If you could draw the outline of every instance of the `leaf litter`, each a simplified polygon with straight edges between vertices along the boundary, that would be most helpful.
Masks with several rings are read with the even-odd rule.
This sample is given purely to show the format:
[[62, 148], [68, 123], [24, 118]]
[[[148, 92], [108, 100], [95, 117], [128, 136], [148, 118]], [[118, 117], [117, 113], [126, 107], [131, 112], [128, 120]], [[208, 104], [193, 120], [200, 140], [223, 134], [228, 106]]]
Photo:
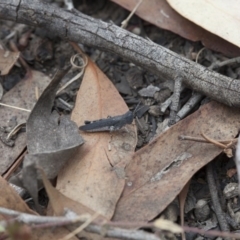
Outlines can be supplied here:
[[[128, 156], [126, 153], [124, 161], [119, 163], [119, 158], [115, 159], [116, 155], [116, 151], [114, 156], [109, 157], [109, 152], [113, 151], [113, 146], [118, 149], [121, 144], [114, 144], [114, 138], [117, 133], [112, 133], [107, 145], [102, 144], [108, 163], [116, 173], [119, 178], [126, 179], [116, 183], [120, 186], [117, 190], [117, 195], [120, 196], [120, 188], [124, 191], [117, 206], [117, 210], [113, 220], [124, 219], [130, 220], [133, 219], [142, 220], [136, 216], [143, 214], [143, 220], [150, 220], [161, 212], [181, 190], [188, 179], [201, 167], [222, 151], [215, 146], [203, 143], [196, 143], [185, 141], [185, 143], [181, 142], [177, 139], [177, 135], [190, 135], [199, 136], [201, 130], [213, 139], [220, 139], [233, 137], [237, 134], [236, 125], [239, 124], [234, 114], [230, 114], [230, 119], [226, 120], [225, 114], [229, 109], [225, 110], [222, 106], [215, 103], [210, 103], [199, 110], [194, 114], [168, 130], [143, 149], [133, 154], [133, 149]], [[79, 178], [79, 182], [83, 180], [87, 190], [77, 193], [83, 195], [87, 192], [89, 199], [95, 198], [93, 202], [89, 201], [90, 208], [97, 208], [99, 205], [100, 211], [106, 212], [106, 206], [103, 202], [111, 201], [113, 202], [110, 209], [110, 213], [104, 215], [111, 219], [111, 213], [115, 206], [114, 204], [119, 197], [115, 196], [103, 199], [102, 203], [97, 206], [96, 202], [101, 194], [92, 194], [97, 187], [94, 187], [88, 192], [90, 184], [86, 185], [94, 173], [97, 177], [96, 181], [90, 182], [96, 185], [101, 184], [107, 184], [102, 180], [108, 173], [107, 165], [101, 166], [94, 163], [85, 161], [81, 166], [86, 168], [85, 171], [79, 171], [88, 177], [83, 178]], [[86, 116], [81, 116], [80, 122], [75, 111], [72, 117], [80, 126], [86, 120], [94, 120], [108, 117], [107, 113], [109, 109], [104, 112], [98, 111], [90, 104], [94, 104], [88, 90], [84, 94], [85, 99], [78, 97], [82, 100], [81, 104], [85, 104], [86, 99], [92, 101], [87, 106], [90, 110]], [[84, 150], [80, 151], [83, 157], [88, 156], [102, 160], [101, 147], [94, 148], [95, 145], [100, 145], [98, 141], [107, 142], [104, 138], [98, 137], [103, 134], [104, 136], [111, 133], [93, 133], [92, 136], [96, 141], [89, 147]], [[57, 192], [53, 198], [53, 202], [61, 198], [61, 203], [58, 207], [62, 212], [63, 207], [71, 204], [65, 196], [52, 187], [50, 191]], [[162, 197], [160, 204], [164, 199], [165, 203], [160, 208], [158, 203], [152, 205], [152, 201], [160, 201], [152, 194]], [[80, 172], [74, 173], [75, 169], [70, 167], [70, 171], [67, 173], [63, 171], [63, 176], [69, 175], [73, 173], [76, 175]], [[114, 116], [127, 112], [121, 111], [112, 112], [110, 116]], [[168, 191], [162, 190], [163, 186], [157, 183], [163, 180]], [[67, 183], [64, 187], [73, 187], [67, 184], [72, 180], [69, 177], [63, 180]], [[168, 184], [172, 181], [176, 182], [178, 177], [179, 183], [174, 187]], [[86, 135], [87, 143], [91, 143], [90, 134], [82, 133]], [[159, 157], [155, 165], [151, 162], [155, 153], [155, 158]], [[179, 152], [174, 149], [181, 146], [185, 152]], [[201, 151], [206, 153], [201, 163]], [[102, 192], [107, 195], [109, 192], [102, 188]], [[110, 181], [115, 178], [106, 177], [106, 181]], [[77, 160], [73, 159], [73, 162], [81, 161], [80, 155]], [[126, 180], [126, 184], [124, 189], [121, 184]], [[190, 124], [198, 128], [192, 130]], [[84, 206], [79, 200], [76, 204]], [[224, 115], [224, 122], [219, 119]], [[98, 105], [102, 105], [100, 93], [100, 100]], [[134, 201], [136, 201], [136, 206], [132, 206]], [[217, 120], [219, 111], [221, 116]], [[127, 207], [119, 214], [123, 207]], [[88, 153], [93, 150], [93, 155]], [[128, 218], [131, 213], [133, 218]], [[200, 118], [201, 122], [194, 118]], [[225, 121], [228, 129], [225, 129]], [[93, 167], [93, 173], [89, 174]], [[59, 176], [59, 182], [61, 179], [61, 173]], [[108, 189], [112, 189], [113, 183]], [[149, 203], [145, 202], [148, 197]], [[216, 112], [214, 117], [212, 112]], [[128, 130], [132, 126], [127, 126]], [[171, 132], [176, 131], [176, 135]], [[74, 163], [74, 167], [79, 166]], [[101, 167], [107, 171], [102, 171]], [[179, 173], [183, 175], [179, 178]], [[100, 180], [98, 173], [102, 177]], [[129, 207], [134, 209], [129, 211]], [[54, 112], [52, 117], [56, 116]], [[207, 128], [206, 123], [210, 125]], [[186, 168], [186, 174], [183, 172]], [[79, 190], [75, 188], [76, 193]], [[80, 211], [86, 211], [84, 208]], [[211, 116], [214, 121], [210, 120]], [[151, 189], [152, 193], [148, 194]], [[149, 191], [145, 188], [149, 187]], [[213, 127], [214, 124], [218, 126]]]
[[[215, 139], [233, 138], [237, 133], [239, 122], [239, 112], [217, 103], [212, 102], [203, 106], [196, 112], [172, 127], [161, 135], [155, 140], [134, 154], [136, 143], [135, 125], [127, 125], [126, 129], [122, 129], [116, 132], [98, 133], [81, 133], [86, 142], [78, 151], [77, 155], [72, 158], [59, 175], [57, 188], [61, 191], [50, 189], [54, 196], [52, 200], [60, 199], [56, 212], [61, 213], [64, 206], [75, 206], [75, 211], [83, 213], [97, 211], [109, 220], [114, 213], [113, 221], [129, 221], [133, 220], [144, 221], [151, 220], [165, 209], [179, 193], [194, 173], [220, 153], [222, 150], [208, 144], [177, 140], [180, 135], [189, 135], [200, 136], [200, 130]], [[80, 126], [86, 119], [90, 120], [106, 118], [110, 112], [111, 117], [128, 110], [115, 89], [105, 76], [90, 60], [79, 92], [75, 108], [71, 118]], [[33, 153], [37, 142], [32, 138]], [[40, 101], [39, 105], [46, 105], [46, 101], [50, 103], [48, 98], [44, 103]], [[115, 100], [109, 101], [110, 96]], [[57, 119], [53, 112], [53, 119]], [[37, 138], [42, 138], [41, 133]], [[202, 157], [202, 152], [207, 153]], [[48, 111], [40, 111], [43, 113]]]

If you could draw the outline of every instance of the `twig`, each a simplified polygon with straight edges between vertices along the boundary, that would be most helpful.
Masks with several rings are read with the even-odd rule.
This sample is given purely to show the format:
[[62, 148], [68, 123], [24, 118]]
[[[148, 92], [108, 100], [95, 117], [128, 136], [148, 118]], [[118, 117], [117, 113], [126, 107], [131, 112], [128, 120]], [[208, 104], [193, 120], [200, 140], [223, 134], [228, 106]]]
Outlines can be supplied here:
[[[175, 96], [174, 97], [174, 93], [162, 103], [161, 102], [160, 107], [161, 113], [165, 113], [165, 112], [170, 105], [171, 105], [173, 100]], [[181, 94], [184, 89], [184, 88], [183, 84], [181, 87], [180, 94]]]
[[68, 110], [72, 110], [74, 106], [68, 103], [63, 99], [59, 97], [58, 100], [64, 105], [68, 108], [70, 109]]
[[218, 196], [218, 193], [215, 181], [213, 174], [213, 170], [212, 163], [211, 161], [207, 166], [206, 168], [206, 172], [209, 189], [212, 201], [213, 207], [214, 205], [214, 210], [216, 214], [221, 230], [229, 232], [230, 230], [225, 217], [225, 214], [222, 209], [220, 203]]
[[210, 138], [207, 136], [202, 132], [201, 133], [202, 137], [207, 141], [223, 149], [226, 149], [227, 147], [227, 146], [215, 140]]
[[[54, 217], [34, 215], [24, 213], [4, 208], [0, 207], [0, 214], [15, 217], [15, 220], [27, 224], [38, 224], [32, 227], [32, 228], [60, 226], [65, 226], [74, 224], [79, 223], [85, 223], [90, 218], [90, 214], [81, 215], [79, 216], [71, 211], [67, 211], [66, 217]], [[146, 240], [144, 239], [153, 240], [160, 240], [160, 238], [153, 234], [148, 233], [141, 230], [137, 230], [123, 229], [116, 227], [112, 227], [110, 222], [104, 224], [100, 223], [98, 224], [94, 222], [89, 225], [85, 228], [85, 231], [101, 235], [104, 231], [104, 236], [108, 237], [126, 239]], [[0, 224], [4, 227], [8, 222], [6, 221], [1, 221]], [[133, 228], [138, 228], [140, 226], [138, 222]], [[144, 224], [149, 227], [149, 226], [153, 227], [153, 224]], [[119, 223], [115, 223], [116, 226]], [[114, 225], [114, 223], [111, 224]]]
[[97, 213], [94, 214], [94, 215], [87, 220], [81, 225], [76, 229], [63, 238], [59, 240], [68, 240], [70, 239], [81, 232], [84, 229], [95, 219], [100, 215]]
[[235, 63], [239, 64], [240, 62], [240, 57], [236, 57], [236, 58], [229, 59], [221, 62], [211, 63], [213, 64], [209, 67], [212, 69], [215, 69], [220, 68], [227, 65], [235, 64]]
[[202, 132], [201, 134], [203, 137], [205, 139], [216, 146], [222, 148], [224, 153], [228, 156], [227, 157], [231, 158], [233, 155], [232, 145], [233, 146], [235, 145], [233, 144], [235, 143], [231, 142], [227, 144], [223, 144], [215, 140], [210, 138], [207, 136]]
[[81, 43], [115, 53], [122, 57], [127, 59], [140, 66], [151, 71], [160, 76], [172, 79], [178, 74], [182, 75], [184, 84], [196, 91], [204, 94], [220, 102], [222, 102], [230, 106], [240, 107], [240, 100], [239, 96], [240, 88], [240, 84], [239, 80], [226, 77], [218, 73], [214, 72], [179, 55], [154, 43], [118, 27], [112, 23], [106, 23], [85, 15], [73, 9], [71, 12], [56, 7], [38, 0], [33, 1], [29, 0], [6, 0], [0, 2], [0, 18], [19, 22], [34, 26], [42, 27], [49, 31], [55, 32], [59, 37], [76, 42], [82, 41]]
[[127, 18], [123, 21], [122, 20], [121, 27], [122, 28], [126, 28], [127, 25], [129, 21], [133, 15], [134, 13], [135, 15], [136, 10], [137, 10], [144, 0], [139, 0], [139, 1], [134, 8]]
[[26, 148], [26, 146], [21, 154], [16, 160], [10, 167], [7, 171], [8, 172], [4, 173], [3, 177], [5, 180], [9, 180], [10, 177], [15, 170], [19, 167], [23, 160], [25, 156], [27, 151]]
[[[199, 142], [210, 143], [209, 141], [202, 138], [194, 137], [190, 136], [180, 135], [179, 138], [179, 140], [187, 140]], [[218, 140], [217, 142], [224, 144], [227, 144], [228, 146], [229, 143], [236, 144], [237, 140], [238, 139], [231, 139], [227, 140]]]
[[[193, 92], [193, 94], [189, 100], [187, 102], [179, 111], [176, 116], [175, 121], [177, 122], [184, 118], [197, 104], [204, 96], [200, 93], [196, 92]], [[205, 48], [202, 48], [198, 53], [196, 57], [196, 63], [198, 63], [198, 59], [201, 53]]]
[[176, 122], [177, 122], [184, 118], [201, 100], [203, 97], [203, 95], [199, 93], [196, 93], [196, 91], [181, 109], [177, 114], [176, 118]]
[[238, 239], [240, 238], [240, 234], [236, 233], [227, 232], [223, 232], [215, 230], [210, 230], [206, 231], [206, 230], [193, 227], [185, 226], [182, 228], [187, 232], [191, 232], [200, 234], [204, 236], [212, 236], [227, 237], [233, 239]]
[[171, 105], [172, 101], [174, 95], [172, 95], [162, 103], [161, 102], [160, 107], [161, 113], [165, 113], [165, 112], [170, 105]]
[[170, 108], [170, 114], [168, 126], [175, 124], [176, 120], [177, 111], [179, 110], [179, 103], [181, 91], [182, 85], [182, 78], [181, 76], [177, 76], [175, 79], [174, 92], [171, 105]]
[[229, 158], [233, 156], [233, 150], [235, 147], [237, 140], [238, 139], [233, 139], [229, 140], [219, 141], [212, 139], [207, 136], [202, 132], [201, 134], [202, 136], [205, 140], [204, 140], [200, 138], [189, 136], [180, 135], [179, 138], [179, 140], [187, 140], [201, 142], [214, 144], [214, 145], [223, 149], [223, 151]]
[[200, 54], [207, 48], [204, 47], [201, 49], [200, 50], [197, 54], [196, 58], [195, 62], [196, 61], [197, 64], [198, 62], [198, 61]]
[[[26, 224], [34, 224], [51, 223], [53, 222], [57, 224], [58, 223], [63, 223], [67, 224], [79, 222], [84, 222], [88, 219], [90, 215], [88, 214], [80, 216], [68, 217], [57, 217], [43, 216], [35, 215], [24, 213], [17, 211], [1, 207], [0, 208], [0, 214], [10, 216], [15, 217], [17, 221], [22, 222]], [[3, 223], [3, 222], [4, 221], [0, 222]]]
[[[93, 233], [100, 234], [105, 233], [105, 237], [119, 238], [124, 239], [133, 239], [146, 240], [144, 239], [153, 240], [160, 240], [160, 238], [152, 234], [139, 230], [127, 230], [118, 227], [128, 227], [137, 228], [142, 227], [155, 229], [156, 227], [152, 221], [152, 223], [136, 222], [110, 222], [98, 223], [98, 226], [95, 222], [86, 227], [85, 231]], [[17, 220], [22, 219], [22, 220], [27, 219], [27, 224], [38, 224], [30, 226], [33, 228], [38, 228], [58, 226], [65, 226], [70, 224], [77, 223], [85, 222], [89, 218], [89, 214], [78, 216], [72, 211], [68, 210], [65, 217], [50, 217], [34, 215], [23, 213], [16, 211], [0, 207], [0, 214], [15, 217], [22, 216], [21, 218], [17, 218]], [[209, 236], [218, 236], [225, 237], [240, 238], [240, 233], [234, 233], [215, 231], [212, 230], [208, 231], [201, 229], [185, 226], [182, 228], [187, 232], [193, 232]], [[0, 225], [4, 225], [7, 221], [1, 221]]]
[[237, 146], [236, 146], [235, 161], [237, 169], [238, 178], [239, 188], [239, 195], [240, 193], [240, 136], [238, 136]]
[[7, 136], [7, 140], [11, 139], [11, 138], [19, 132], [22, 128], [26, 128], [26, 122], [22, 123], [21, 123], [15, 126], [10, 132]]
[[74, 68], [81, 70], [81, 71], [70, 80], [66, 83], [60, 88], [58, 90], [56, 93], [56, 97], [57, 96], [66, 88], [71, 84], [82, 76], [84, 72], [86, 65], [87, 67], [88, 62], [88, 58], [84, 54], [81, 60], [83, 63], [82, 67], [81, 65], [79, 66], [74, 63], [75, 59], [80, 57], [80, 54], [75, 54], [75, 55], [71, 57], [70, 61], [73, 69]]
[[0, 103], [1, 106], [3, 106], [15, 109], [28, 112], [31, 112], [31, 110], [26, 109], [14, 106], [2, 103]]

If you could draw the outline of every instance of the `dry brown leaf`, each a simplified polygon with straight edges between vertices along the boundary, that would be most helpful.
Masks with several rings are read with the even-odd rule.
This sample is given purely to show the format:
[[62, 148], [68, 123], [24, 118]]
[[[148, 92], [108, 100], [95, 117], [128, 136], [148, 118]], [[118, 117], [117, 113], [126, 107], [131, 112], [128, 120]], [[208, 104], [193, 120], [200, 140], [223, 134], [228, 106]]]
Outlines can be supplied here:
[[223, 0], [200, 0], [196, 1], [188, 0], [184, 0], [180, 1], [176, 0], [167, 0], [170, 5], [174, 9], [183, 16], [191, 21], [207, 30], [212, 33], [218, 36], [239, 47], [240, 47], [240, 33], [239, 29], [240, 21], [239, 15], [240, 9], [240, 2], [237, 0], [221, 1]]
[[[185, 204], [189, 189], [190, 185], [190, 179], [185, 186], [183, 188], [179, 194], [178, 198], [179, 200], [180, 216], [180, 222], [182, 228], [184, 225], [184, 210]], [[185, 232], [182, 232], [182, 240], [186, 240]]]
[[[235, 57], [240, 55], [240, 49], [232, 44], [213, 34], [198, 26], [184, 18], [170, 7], [166, 0], [154, 0], [148, 1], [144, 0], [137, 10], [136, 15], [149, 22], [159, 27], [164, 29], [169, 30], [187, 39], [194, 41], [202, 41], [203, 45], [213, 50], [221, 52], [228, 56]], [[132, 12], [133, 9], [139, 0], [111, 0]], [[183, 1], [176, 1], [181, 5]], [[237, 31], [235, 28], [235, 32]]]
[[[48, 206], [48, 209], [47, 214], [50, 215], [54, 215], [61, 216], [65, 213], [65, 209], [68, 209], [72, 211], [78, 215], [86, 215], [86, 217], [94, 216], [96, 213], [90, 209], [80, 203], [73, 200], [67, 197], [61, 193], [55, 188], [52, 185], [46, 176], [46, 175], [42, 169], [38, 169], [40, 170], [44, 186], [47, 192], [51, 206]], [[78, 236], [84, 237], [91, 239], [102, 239], [102, 237], [98, 235], [91, 233], [89, 233], [82, 231], [80, 235], [79, 233]], [[99, 215], [99, 219], [101, 218], [102, 221], [103, 217]], [[75, 228], [75, 225], [71, 227]], [[70, 227], [69, 230], [71, 229]]]
[[214, 139], [226, 139], [235, 137], [237, 135], [240, 123], [240, 110], [231, 108], [215, 102], [212, 102], [203, 106], [197, 111], [178, 123], [162, 134], [149, 144], [134, 154], [129, 165], [126, 168], [126, 184], [122, 196], [117, 205], [115, 214], [113, 220], [118, 221], [126, 220], [131, 221], [137, 220], [140, 221], [148, 221], [154, 218], [166, 208], [174, 199], [193, 175], [197, 171], [218, 155], [223, 150], [211, 144], [188, 141], [181, 141], [177, 139], [181, 135], [187, 135], [199, 137], [201, 131], [205, 132], [208, 136]]
[[[0, 190], [2, 194], [0, 194], [0, 206], [6, 208], [26, 213], [31, 214], [36, 214], [37, 216], [37, 213], [30, 209], [17, 193], [1, 176], [0, 178]], [[55, 239], [59, 239], [63, 237], [69, 233], [69, 231], [64, 228], [59, 227], [55, 229], [50, 228], [46, 229], [46, 228], [41, 229], [37, 229], [31, 230], [32, 240], [44, 240]], [[3, 217], [0, 213], [0, 220], [6, 220], [6, 217]], [[72, 238], [72, 240], [76, 240], [78, 238]]]
[[[49, 77], [42, 73], [37, 71], [30, 71], [28, 76], [24, 79], [23, 79], [9, 91], [4, 95], [1, 102], [10, 105], [22, 108], [31, 110], [36, 102], [36, 87], [38, 90], [39, 94], [41, 94], [50, 81]], [[0, 168], [0, 174], [3, 174], [11, 165], [14, 161], [20, 154], [23, 150], [26, 145], [26, 133], [20, 133], [17, 138], [15, 142], [15, 146], [11, 149], [0, 141], [0, 153], [1, 157]], [[11, 108], [0, 106], [0, 117], [1, 115], [0, 124], [1, 127], [8, 126], [9, 121], [15, 118], [18, 124], [25, 122], [28, 118], [29, 112], [19, 110]]]
[[[31, 214], [37, 214], [33, 211], [32, 211], [22, 199], [12, 187], [0, 176], [0, 192], [3, 194], [0, 194], [0, 206], [6, 208]], [[3, 220], [2, 216], [0, 215], [1, 220]]]
[[[61, 193], [55, 188], [52, 185], [46, 176], [46, 175], [42, 169], [38, 169], [40, 170], [44, 186], [47, 192], [51, 206], [48, 206], [48, 209], [47, 214], [49, 215], [53, 215], [61, 216], [65, 213], [65, 209], [69, 209], [78, 215], [85, 215], [90, 216], [96, 214], [96, 213], [82, 204], [71, 199], [67, 197]], [[82, 230], [81, 234], [77, 235], [87, 239], [102, 239], [102, 237], [98, 235], [92, 233], [88, 233]], [[103, 217], [99, 215], [99, 219], [103, 219]], [[73, 228], [75, 228], [74, 225]], [[70, 227], [69, 230], [71, 229]]]
[[7, 75], [18, 59], [20, 55], [20, 52], [13, 52], [6, 50], [0, 48], [0, 75]]
[[[117, 202], [122, 192], [125, 180], [124, 169], [126, 162], [127, 156], [134, 152], [136, 144], [136, 130], [135, 125], [126, 125], [126, 128], [115, 132], [81, 133], [85, 141], [84, 145], [80, 148], [74, 159], [70, 160], [59, 175], [58, 180], [57, 187], [61, 193], [101, 214], [108, 219], [112, 217]], [[125, 103], [113, 85], [94, 63], [89, 60], [89, 64], [86, 68], [84, 77], [77, 98], [75, 107], [72, 114], [72, 120], [79, 125], [83, 125], [85, 120], [94, 120], [123, 114], [129, 110]]]
[[43, 183], [48, 195], [50, 203], [55, 215], [58, 216], [63, 216], [65, 212], [64, 208], [70, 209], [70, 210], [74, 211], [77, 215], [89, 213], [90, 214], [94, 214], [94, 211], [86, 207], [80, 203], [74, 201], [65, 196], [61, 193], [55, 188], [52, 185], [46, 176], [46, 175], [42, 169], [39, 169], [40, 173], [41, 171], [41, 175], [43, 182]]

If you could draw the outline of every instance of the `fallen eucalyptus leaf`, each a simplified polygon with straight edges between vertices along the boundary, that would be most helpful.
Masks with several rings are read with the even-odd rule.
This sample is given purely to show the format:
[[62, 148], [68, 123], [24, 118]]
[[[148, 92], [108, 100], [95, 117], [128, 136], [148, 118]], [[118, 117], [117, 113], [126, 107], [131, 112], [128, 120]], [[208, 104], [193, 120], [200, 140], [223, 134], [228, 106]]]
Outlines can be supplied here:
[[54, 110], [52, 113], [52, 109], [58, 85], [63, 76], [68, 72], [66, 71], [59, 71], [42, 95], [31, 113], [26, 125], [28, 151], [30, 156], [36, 164], [41, 166], [45, 172], [48, 178], [52, 178], [56, 177], [59, 171], [68, 159], [75, 153], [79, 146], [83, 144], [83, 140], [78, 130], [78, 126], [66, 116], [59, 116]]
[[[61, 170], [58, 176], [57, 183], [57, 188], [61, 193], [75, 201], [80, 203], [97, 212], [109, 220], [110, 220], [114, 212], [115, 208], [123, 189], [125, 181], [124, 176], [124, 168], [128, 162], [124, 161], [133, 153], [137, 142], [136, 127], [133, 123], [125, 126], [125, 132], [123, 129], [113, 132], [105, 132], [91, 133], [81, 132], [86, 142], [78, 151], [74, 158], [71, 159], [69, 164]], [[89, 59], [76, 101], [75, 107], [72, 113], [72, 118], [79, 126], [84, 124], [84, 120], [92, 120], [104, 118], [108, 116], [117, 116], [125, 113], [129, 110], [127, 106], [112, 83], [90, 59]], [[88, 236], [87, 239], [93, 239]]]
[[[41, 72], [30, 70], [22, 79], [19, 83], [14, 86], [11, 90], [4, 94], [1, 102], [5, 104], [29, 110], [32, 110], [37, 101], [36, 98], [36, 88], [40, 96], [44, 90], [49, 84], [52, 80], [47, 76]], [[0, 140], [0, 153], [1, 157], [0, 166], [0, 174], [6, 173], [10, 167], [18, 157], [23, 152], [26, 145], [26, 133], [22, 132], [20, 135], [19, 133], [17, 137], [14, 141], [14, 147], [10, 148], [2, 142]], [[11, 131], [16, 125], [26, 122], [29, 117], [30, 112], [25, 111], [21, 111], [17, 109], [1, 106], [0, 109], [0, 126], [4, 129], [10, 127]], [[3, 133], [3, 138], [6, 139], [8, 133]]]
[[[52, 111], [52, 109], [58, 85], [63, 76], [67, 73], [67, 69], [62, 71], [58, 71], [51, 83], [48, 86], [40, 97], [30, 115], [26, 125], [28, 155], [25, 157], [23, 167], [28, 169], [33, 168], [36, 166], [41, 166], [49, 179], [56, 177], [59, 171], [66, 162], [66, 161], [72, 157], [80, 145], [82, 145], [84, 141], [79, 133], [77, 125], [66, 116], [59, 116], [56, 111]], [[41, 179], [38, 174], [37, 178], [32, 174], [28, 174], [24, 168], [18, 177], [12, 180], [15, 184], [23, 186], [32, 194], [32, 197], [36, 199], [34, 188], [36, 188], [36, 181]], [[30, 170], [33, 174], [34, 171]]]
[[201, 132], [204, 132], [213, 139], [232, 139], [237, 135], [240, 123], [240, 113], [239, 109], [234, 109], [215, 102], [211, 102], [204, 105], [192, 114], [168, 129], [147, 145], [139, 150], [127, 159], [130, 163], [125, 167], [126, 181], [125, 187], [116, 207], [113, 219], [115, 221], [147, 221], [151, 220], [161, 213], [176, 197], [191, 178], [196, 172], [222, 152], [222, 149], [210, 144], [188, 141], [180, 141], [178, 136], [183, 135], [199, 136]]

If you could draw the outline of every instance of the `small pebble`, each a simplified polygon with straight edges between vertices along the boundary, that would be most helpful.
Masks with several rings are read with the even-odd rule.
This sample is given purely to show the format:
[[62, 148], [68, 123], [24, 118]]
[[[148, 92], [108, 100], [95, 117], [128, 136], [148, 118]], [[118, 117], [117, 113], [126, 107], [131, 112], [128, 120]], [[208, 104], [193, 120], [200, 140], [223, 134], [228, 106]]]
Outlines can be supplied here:
[[226, 199], [228, 199], [232, 198], [236, 196], [238, 196], [238, 183], [230, 183], [226, 185], [223, 191], [223, 193]]
[[163, 113], [161, 111], [160, 107], [157, 105], [153, 105], [152, 107], [151, 105], [148, 112], [153, 116], [157, 117], [161, 115], [163, 115]]
[[208, 219], [210, 214], [210, 208], [206, 200], [202, 199], [201, 199], [197, 201], [196, 206], [194, 212], [195, 216], [198, 221], [204, 221]]
[[137, 34], [135, 35], [140, 35], [141, 31], [141, 28], [137, 27], [136, 27], [132, 29], [132, 33]]
[[236, 212], [234, 216], [234, 219], [236, 223], [240, 224], [240, 212]]
[[160, 91], [160, 88], [156, 87], [152, 85], [150, 85], [146, 88], [142, 88], [142, 89], [138, 91], [139, 95], [143, 97], [154, 97], [154, 94], [158, 91]]
[[154, 94], [154, 98], [158, 103], [162, 103], [166, 100], [171, 96], [171, 90], [169, 88], [165, 88], [165, 89], [160, 90], [162, 91], [157, 92]]

